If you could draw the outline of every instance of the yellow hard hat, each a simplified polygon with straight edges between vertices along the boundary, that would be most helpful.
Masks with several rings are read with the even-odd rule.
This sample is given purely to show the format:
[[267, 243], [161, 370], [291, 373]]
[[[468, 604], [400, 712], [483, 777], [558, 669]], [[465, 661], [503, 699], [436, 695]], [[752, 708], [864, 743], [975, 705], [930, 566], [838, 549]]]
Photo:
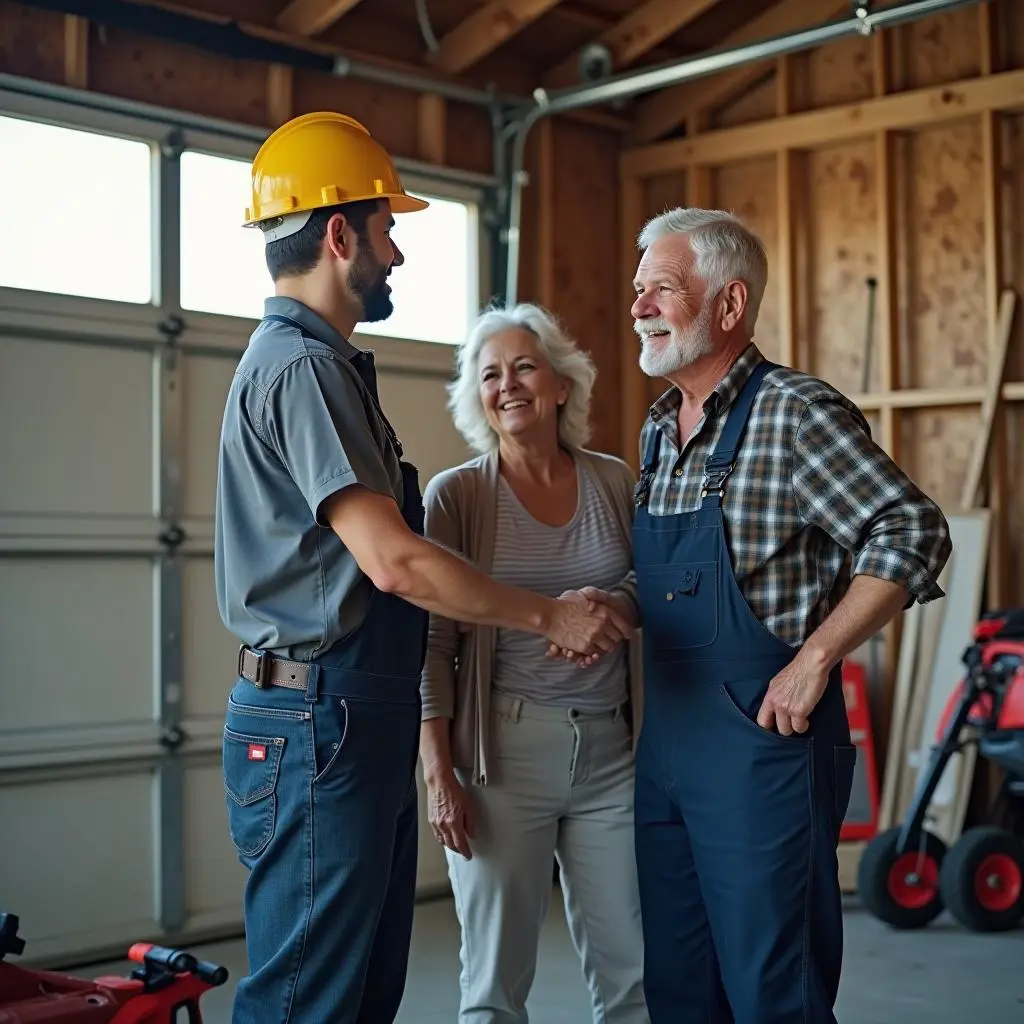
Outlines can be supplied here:
[[[414, 212], [425, 208], [430, 204], [406, 193], [394, 164], [385, 150], [360, 122], [348, 116], [333, 112], [313, 112], [294, 118], [275, 130], [264, 142], [254, 158], [251, 171], [252, 203], [245, 211], [245, 226], [306, 212], [306, 218], [295, 218], [299, 228], [308, 218], [308, 212], [322, 207], [368, 199], [388, 199], [393, 213]], [[280, 237], [292, 232], [286, 229], [273, 233]]]

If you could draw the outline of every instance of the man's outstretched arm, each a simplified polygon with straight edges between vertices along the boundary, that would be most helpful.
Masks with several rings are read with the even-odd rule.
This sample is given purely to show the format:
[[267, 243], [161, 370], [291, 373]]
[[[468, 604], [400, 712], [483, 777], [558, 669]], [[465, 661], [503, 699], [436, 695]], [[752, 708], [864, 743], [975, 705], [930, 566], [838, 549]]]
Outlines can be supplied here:
[[327, 521], [377, 588], [398, 596], [426, 610], [457, 621], [522, 630], [545, 636], [558, 646], [585, 654], [609, 652], [633, 632], [615, 608], [604, 605], [594, 607], [550, 598], [496, 582], [444, 548], [411, 532], [393, 499], [359, 485], [351, 485], [337, 492], [325, 501], [320, 516]]

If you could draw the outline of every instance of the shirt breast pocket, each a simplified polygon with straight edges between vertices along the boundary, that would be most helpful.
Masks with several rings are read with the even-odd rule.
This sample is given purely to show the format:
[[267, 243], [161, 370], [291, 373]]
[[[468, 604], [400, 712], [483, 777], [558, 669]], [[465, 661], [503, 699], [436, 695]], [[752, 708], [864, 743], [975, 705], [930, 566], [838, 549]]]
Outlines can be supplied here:
[[694, 561], [666, 566], [660, 565], [636, 566], [644, 634], [654, 661], [670, 660], [673, 653], [711, 645], [717, 638], [719, 630], [718, 594], [719, 590], [718, 567], [715, 561]]

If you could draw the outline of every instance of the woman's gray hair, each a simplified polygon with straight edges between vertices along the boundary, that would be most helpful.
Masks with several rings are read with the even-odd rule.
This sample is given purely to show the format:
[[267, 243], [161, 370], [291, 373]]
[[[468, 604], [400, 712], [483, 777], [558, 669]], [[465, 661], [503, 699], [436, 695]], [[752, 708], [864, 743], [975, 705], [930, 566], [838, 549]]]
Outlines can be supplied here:
[[666, 211], [646, 222], [637, 238], [638, 248], [643, 251], [659, 238], [672, 233], [686, 235], [696, 259], [696, 270], [707, 287], [709, 296], [716, 294], [731, 280], [739, 279], [746, 283], [748, 291], [745, 325], [748, 331], [753, 332], [766, 285], [768, 271], [766, 251], [762, 241], [736, 217], [727, 211], [680, 207]]
[[498, 437], [488, 421], [481, 400], [478, 367], [480, 353], [485, 344], [498, 333], [516, 329], [526, 331], [535, 338], [539, 349], [557, 375], [568, 382], [569, 390], [565, 404], [558, 409], [558, 432], [561, 443], [572, 450], [582, 448], [591, 437], [590, 404], [596, 369], [589, 355], [577, 347], [553, 314], [540, 306], [530, 303], [520, 303], [511, 308], [493, 307], [483, 312], [473, 325], [466, 340], [457, 351], [457, 377], [448, 387], [449, 405], [455, 425], [470, 447], [482, 454], [498, 447]]

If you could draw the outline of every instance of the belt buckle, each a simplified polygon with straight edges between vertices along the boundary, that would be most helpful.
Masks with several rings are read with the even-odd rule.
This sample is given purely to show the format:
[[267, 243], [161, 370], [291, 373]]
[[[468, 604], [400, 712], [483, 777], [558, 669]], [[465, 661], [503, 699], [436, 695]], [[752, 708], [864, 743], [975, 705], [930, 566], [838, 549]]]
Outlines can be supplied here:
[[250, 652], [255, 660], [256, 665], [254, 673], [255, 677], [252, 681], [257, 688], [266, 688], [265, 676], [266, 660], [266, 651], [257, 651], [246, 644], [242, 644], [239, 649], [238, 656], [238, 674], [243, 677], [243, 657], [246, 651]]

